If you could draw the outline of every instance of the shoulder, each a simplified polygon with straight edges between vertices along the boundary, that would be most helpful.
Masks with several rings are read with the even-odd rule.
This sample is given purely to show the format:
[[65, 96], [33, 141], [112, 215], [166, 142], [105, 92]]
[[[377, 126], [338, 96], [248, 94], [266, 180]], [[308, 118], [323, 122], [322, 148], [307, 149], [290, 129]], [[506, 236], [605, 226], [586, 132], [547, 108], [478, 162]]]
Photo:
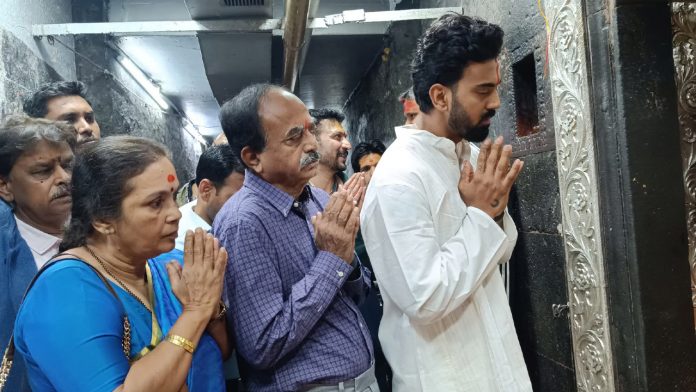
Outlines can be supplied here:
[[114, 297], [93, 269], [80, 260], [74, 259], [66, 259], [49, 266], [36, 280], [34, 284], [29, 290], [20, 308], [18, 319], [18, 325], [23, 314], [34, 319], [40, 318], [44, 322], [50, 323], [68, 318], [84, 319], [86, 314], [95, 311], [104, 316], [108, 315], [110, 310], [115, 310], [120, 313], [118, 299]]

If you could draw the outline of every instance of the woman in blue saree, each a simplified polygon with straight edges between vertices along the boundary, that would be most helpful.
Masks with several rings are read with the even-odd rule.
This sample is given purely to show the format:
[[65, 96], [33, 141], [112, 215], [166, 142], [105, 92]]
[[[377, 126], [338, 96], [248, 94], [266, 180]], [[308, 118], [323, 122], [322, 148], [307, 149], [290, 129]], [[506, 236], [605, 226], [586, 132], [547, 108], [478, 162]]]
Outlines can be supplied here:
[[174, 197], [178, 184], [166, 147], [147, 139], [119, 136], [106, 138], [86, 146], [78, 157], [74, 168], [72, 217], [61, 247], [65, 252], [46, 266], [29, 291], [19, 311], [15, 327], [15, 347], [27, 364], [30, 385], [34, 391], [192, 391], [211, 392], [224, 391], [222, 361], [229, 353], [224, 316], [225, 308], [220, 303], [227, 254], [215, 238], [199, 230], [187, 233], [182, 267], [178, 261], [165, 262], [152, 258], [173, 249], [180, 215]]

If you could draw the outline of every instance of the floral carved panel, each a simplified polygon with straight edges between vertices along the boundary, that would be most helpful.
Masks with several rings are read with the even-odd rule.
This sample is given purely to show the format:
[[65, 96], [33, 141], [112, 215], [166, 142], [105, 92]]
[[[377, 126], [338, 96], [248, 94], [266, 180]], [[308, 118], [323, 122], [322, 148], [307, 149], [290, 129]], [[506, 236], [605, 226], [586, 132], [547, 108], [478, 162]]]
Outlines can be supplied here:
[[694, 312], [696, 316], [696, 4], [684, 3], [673, 3], [672, 8], [673, 46], [676, 86], [678, 94], [678, 113], [680, 128], [683, 175], [686, 197], [686, 203], [689, 251], [689, 261], [691, 268], [691, 276], [692, 302], [694, 306]]
[[546, 0], [545, 11], [550, 23], [549, 61], [552, 99], [562, 209], [563, 231], [566, 255], [566, 266], [570, 304], [571, 329], [578, 391], [614, 391], [614, 381], [605, 286], [606, 286], [599, 219], [593, 128], [589, 91], [582, 0]]

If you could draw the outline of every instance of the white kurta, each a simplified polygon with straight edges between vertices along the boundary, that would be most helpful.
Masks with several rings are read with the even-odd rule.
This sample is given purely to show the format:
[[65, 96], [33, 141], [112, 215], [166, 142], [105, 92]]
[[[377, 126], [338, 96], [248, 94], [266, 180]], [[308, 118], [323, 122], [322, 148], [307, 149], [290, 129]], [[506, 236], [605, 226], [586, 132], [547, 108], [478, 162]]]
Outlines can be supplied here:
[[210, 231], [211, 227], [206, 221], [193, 210], [197, 202], [198, 201], [194, 200], [181, 206], [179, 209], [182, 214], [179, 224], [177, 237], [175, 243], [175, 248], [182, 251], [184, 250], [185, 236], [187, 231], [190, 230], [195, 231], [196, 228], [200, 228], [206, 232]]
[[397, 138], [382, 157], [369, 185], [361, 215], [361, 229], [384, 301], [384, 313], [380, 324], [379, 336], [385, 355], [394, 371], [393, 387], [396, 392], [410, 391], [441, 392], [532, 391], [531, 385], [514, 326], [503, 283], [497, 265], [508, 261], [517, 238], [517, 231], [511, 217], [506, 213], [502, 230], [489, 216], [477, 208], [469, 207], [461, 200], [458, 190], [461, 163], [468, 158], [475, 168], [478, 149], [466, 142], [455, 145], [452, 141], [412, 127], [396, 127]]

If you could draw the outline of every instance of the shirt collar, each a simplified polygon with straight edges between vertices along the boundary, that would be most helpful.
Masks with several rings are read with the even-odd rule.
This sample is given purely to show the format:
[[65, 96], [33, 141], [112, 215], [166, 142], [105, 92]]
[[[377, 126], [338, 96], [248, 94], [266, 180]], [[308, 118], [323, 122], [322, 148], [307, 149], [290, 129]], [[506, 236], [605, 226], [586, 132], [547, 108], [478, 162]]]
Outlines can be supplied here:
[[[245, 172], [244, 186], [247, 187], [265, 199], [275, 208], [282, 213], [284, 217], [287, 217], [292, 207], [295, 200], [292, 196], [269, 183], [257, 175], [252, 171], [248, 169]], [[311, 188], [308, 184], [303, 192], [307, 194], [306, 199], [313, 198]]]
[[15, 215], [16, 222], [21, 235], [31, 250], [42, 255], [61, 241], [61, 238], [52, 235], [44, 232], [24, 222]]
[[402, 138], [412, 138], [429, 145], [441, 152], [449, 159], [460, 162], [460, 164], [466, 160], [468, 160], [471, 154], [471, 147], [469, 141], [463, 140], [456, 144], [450, 139], [438, 136], [428, 131], [416, 128], [414, 124], [396, 127], [395, 126], [395, 131], [397, 139]]

